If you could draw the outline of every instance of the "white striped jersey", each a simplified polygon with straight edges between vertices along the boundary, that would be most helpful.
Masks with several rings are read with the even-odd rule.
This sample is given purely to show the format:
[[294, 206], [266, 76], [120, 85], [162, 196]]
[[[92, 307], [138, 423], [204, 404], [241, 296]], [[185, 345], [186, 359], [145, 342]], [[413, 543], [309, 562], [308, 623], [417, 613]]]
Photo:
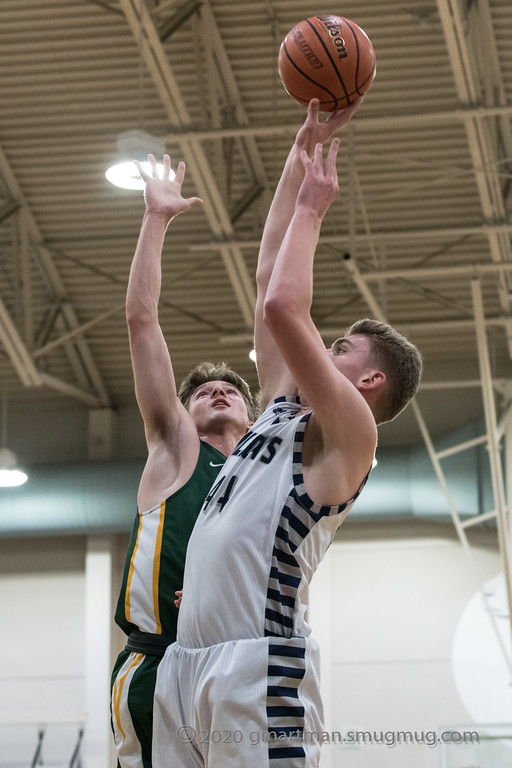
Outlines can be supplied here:
[[227, 460], [203, 505], [189, 542], [185, 567], [183, 597], [178, 620], [178, 643], [185, 647], [204, 647], [231, 640], [270, 636], [307, 636], [311, 633], [305, 617], [309, 583], [334, 536], [364, 484], [352, 498], [339, 505], [325, 506], [313, 502], [305, 490], [302, 466], [303, 438], [310, 414], [298, 416], [301, 406], [298, 398], [286, 396], [270, 403]]

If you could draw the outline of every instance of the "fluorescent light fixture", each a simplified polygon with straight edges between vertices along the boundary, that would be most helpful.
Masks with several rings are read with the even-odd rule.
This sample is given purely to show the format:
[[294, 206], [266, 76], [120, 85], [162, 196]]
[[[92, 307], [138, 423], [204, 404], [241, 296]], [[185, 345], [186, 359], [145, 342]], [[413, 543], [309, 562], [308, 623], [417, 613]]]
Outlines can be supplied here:
[[256, 362], [256, 353], [255, 349], [252, 349], [249, 353], [249, 357], [255, 364]]
[[[105, 175], [108, 181], [118, 187], [130, 190], [143, 190], [145, 185], [133, 161], [132, 160], [116, 164], [107, 169]], [[147, 161], [140, 163], [146, 172], [151, 173], [151, 167]], [[157, 162], [157, 169], [159, 177], [163, 177], [163, 165]], [[174, 179], [175, 174], [172, 170], [169, 178]]]
[[[108, 181], [118, 187], [130, 190], [143, 190], [145, 186], [133, 161], [138, 160], [146, 171], [150, 173], [151, 169], [146, 157], [150, 152], [157, 159], [163, 155], [165, 151], [164, 143], [160, 139], [140, 130], [132, 130], [119, 134], [117, 141], [117, 148], [121, 159], [108, 168], [105, 174]], [[162, 163], [157, 163], [158, 176], [163, 177], [163, 167]], [[172, 170], [169, 178], [174, 179], [175, 174]]]
[[24, 484], [28, 478], [27, 474], [17, 466], [17, 461], [16, 456], [13, 452], [6, 448], [2, 448], [0, 451], [0, 487], [12, 487]]

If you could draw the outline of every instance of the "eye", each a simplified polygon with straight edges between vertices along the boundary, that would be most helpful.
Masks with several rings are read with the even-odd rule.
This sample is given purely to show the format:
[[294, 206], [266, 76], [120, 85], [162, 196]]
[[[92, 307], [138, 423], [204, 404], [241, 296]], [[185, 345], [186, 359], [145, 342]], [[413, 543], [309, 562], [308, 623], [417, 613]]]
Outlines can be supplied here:
[[349, 346], [346, 340], [342, 338], [334, 342], [333, 349], [334, 353], [338, 355], [346, 353], [348, 350]]

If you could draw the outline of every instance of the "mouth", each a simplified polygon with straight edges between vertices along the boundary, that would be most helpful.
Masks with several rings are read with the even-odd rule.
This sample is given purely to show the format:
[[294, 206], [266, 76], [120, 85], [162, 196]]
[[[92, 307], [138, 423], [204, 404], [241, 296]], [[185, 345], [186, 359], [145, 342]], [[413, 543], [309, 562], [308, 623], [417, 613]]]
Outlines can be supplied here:
[[229, 403], [226, 401], [222, 399], [217, 399], [213, 402], [212, 407], [215, 408], [219, 406], [229, 407]]

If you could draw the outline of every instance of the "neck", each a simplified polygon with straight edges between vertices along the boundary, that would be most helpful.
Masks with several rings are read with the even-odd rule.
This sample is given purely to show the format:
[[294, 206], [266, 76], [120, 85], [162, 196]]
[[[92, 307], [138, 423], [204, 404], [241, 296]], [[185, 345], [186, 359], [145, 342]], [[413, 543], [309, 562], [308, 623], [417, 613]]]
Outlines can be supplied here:
[[228, 433], [218, 434], [219, 433], [200, 434], [199, 438], [221, 452], [227, 457], [231, 454], [239, 441], [245, 432], [239, 432], [235, 433], [229, 432]]

